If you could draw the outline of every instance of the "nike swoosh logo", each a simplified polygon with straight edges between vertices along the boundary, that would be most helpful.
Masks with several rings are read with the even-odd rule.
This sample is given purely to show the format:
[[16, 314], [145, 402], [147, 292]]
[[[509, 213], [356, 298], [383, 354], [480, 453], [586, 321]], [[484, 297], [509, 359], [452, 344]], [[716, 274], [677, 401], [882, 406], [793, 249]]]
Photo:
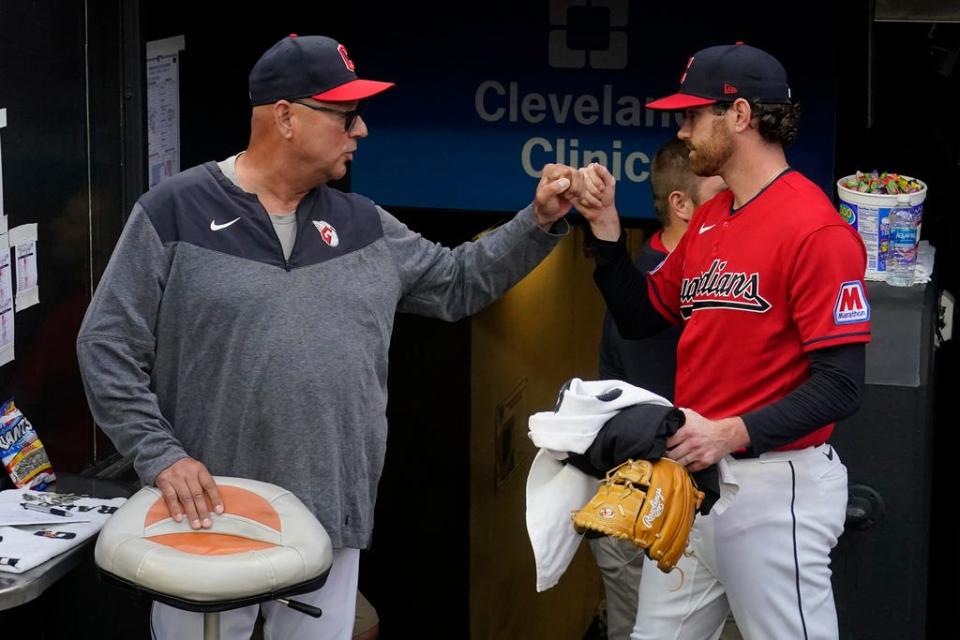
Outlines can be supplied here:
[[217, 224], [215, 221], [211, 220], [210, 227], [211, 231], [218, 231], [228, 227], [240, 220], [240, 217], [239, 217], [227, 223], [223, 224]]
[[826, 451], [824, 454], [831, 462], [833, 459], [833, 451], [832, 446], [827, 453]]
[[699, 234], [702, 234], [710, 230], [716, 226], [716, 224], [711, 225], [707, 226], [702, 224], [699, 230]]

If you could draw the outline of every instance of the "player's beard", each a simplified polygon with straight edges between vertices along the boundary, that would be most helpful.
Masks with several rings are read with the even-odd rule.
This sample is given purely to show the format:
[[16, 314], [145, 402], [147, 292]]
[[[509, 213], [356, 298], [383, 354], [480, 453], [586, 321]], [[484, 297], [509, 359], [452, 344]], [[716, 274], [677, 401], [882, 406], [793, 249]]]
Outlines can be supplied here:
[[723, 119], [717, 119], [712, 123], [710, 136], [703, 142], [693, 145], [688, 144], [693, 152], [689, 158], [689, 168], [696, 175], [703, 177], [719, 175], [721, 169], [733, 154], [734, 149], [733, 136], [726, 127]]

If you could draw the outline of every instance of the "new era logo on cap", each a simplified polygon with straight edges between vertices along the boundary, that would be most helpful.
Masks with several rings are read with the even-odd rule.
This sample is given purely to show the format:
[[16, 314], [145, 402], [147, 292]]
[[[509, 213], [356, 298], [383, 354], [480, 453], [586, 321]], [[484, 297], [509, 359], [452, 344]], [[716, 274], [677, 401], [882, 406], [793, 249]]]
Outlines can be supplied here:
[[648, 108], [666, 110], [680, 110], [743, 98], [757, 103], [791, 104], [791, 95], [784, 68], [773, 56], [759, 49], [740, 43], [732, 45], [715, 46], [703, 49], [690, 58], [681, 80], [681, 86], [676, 94], [646, 103]]
[[249, 92], [252, 106], [270, 104], [282, 99], [291, 100], [306, 98], [335, 102], [360, 100], [374, 95], [392, 87], [394, 83], [359, 79], [356, 75], [354, 62], [350, 59], [345, 46], [330, 38], [323, 36], [299, 36], [292, 34], [277, 43], [262, 55], [251, 71], [249, 78]]

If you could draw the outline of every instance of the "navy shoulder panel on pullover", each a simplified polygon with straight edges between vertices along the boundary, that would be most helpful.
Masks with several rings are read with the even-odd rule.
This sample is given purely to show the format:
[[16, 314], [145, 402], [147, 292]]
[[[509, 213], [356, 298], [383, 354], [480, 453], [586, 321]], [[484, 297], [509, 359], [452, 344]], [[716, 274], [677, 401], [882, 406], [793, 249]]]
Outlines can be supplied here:
[[255, 195], [244, 191], [224, 176], [215, 162], [209, 162], [180, 173], [162, 182], [140, 198], [140, 203], [163, 243], [185, 242], [210, 250], [289, 269], [314, 265], [362, 249], [384, 236], [380, 217], [372, 201], [360, 195], [344, 193], [324, 185], [315, 188], [304, 197], [297, 209], [298, 230], [295, 245], [289, 260], [284, 260], [282, 248], [267, 213]]

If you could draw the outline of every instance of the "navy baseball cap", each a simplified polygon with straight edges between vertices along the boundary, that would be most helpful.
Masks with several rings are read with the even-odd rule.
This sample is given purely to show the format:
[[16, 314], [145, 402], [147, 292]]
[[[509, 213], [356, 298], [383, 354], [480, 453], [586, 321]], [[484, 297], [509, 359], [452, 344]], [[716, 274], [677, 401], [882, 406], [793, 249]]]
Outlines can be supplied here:
[[392, 87], [395, 83], [358, 79], [355, 70], [355, 66], [349, 57], [346, 48], [335, 40], [324, 36], [299, 36], [292, 34], [278, 42], [265, 52], [252, 68], [249, 77], [249, 93], [252, 106], [269, 104], [282, 99], [292, 100], [306, 98], [337, 102], [358, 100], [372, 96]]
[[733, 45], [715, 46], [703, 49], [690, 58], [680, 82], [680, 90], [675, 94], [649, 102], [645, 107], [657, 110], [680, 110], [722, 102], [732, 102], [739, 98], [761, 103], [790, 104], [792, 100], [785, 69], [777, 59], [760, 49], [739, 42]]

